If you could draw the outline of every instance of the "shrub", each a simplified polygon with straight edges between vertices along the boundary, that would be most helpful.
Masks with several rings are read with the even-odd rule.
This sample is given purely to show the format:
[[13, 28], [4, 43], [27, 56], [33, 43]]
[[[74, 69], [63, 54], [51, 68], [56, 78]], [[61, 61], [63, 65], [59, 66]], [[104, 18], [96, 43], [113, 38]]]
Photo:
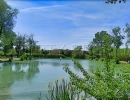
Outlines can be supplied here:
[[23, 61], [24, 59], [24, 57], [22, 56], [20, 56], [20, 60]]
[[[107, 59], [105, 59], [106, 63], [104, 68], [98, 68], [94, 71], [92, 71], [93, 75], [89, 75], [87, 71], [83, 68], [79, 62], [75, 60], [73, 60], [75, 64], [80, 70], [83, 74], [84, 77], [82, 78], [77, 75], [71, 71], [68, 67], [64, 67], [64, 69], [70, 76], [70, 81], [73, 83], [71, 84], [75, 86], [79, 89], [80, 89], [90, 96], [93, 97], [98, 100], [129, 100], [130, 98], [130, 84], [129, 86], [130, 80], [129, 81], [130, 72], [130, 68], [126, 67], [124, 67], [119, 71], [121, 72], [116, 72], [114, 68], [114, 66], [109, 66], [111, 65], [108, 61], [107, 63]], [[85, 95], [86, 99], [83, 100], [85, 100], [87, 99], [87, 95], [86, 97]]]
[[101, 61], [102, 61], [106, 60], [103, 58], [98, 59]]
[[115, 63], [118, 64], [119, 64], [120, 59], [119, 58], [115, 58]]
[[95, 60], [98, 60], [98, 58], [95, 58]]
[[21, 62], [23, 60], [27, 60], [28, 58], [27, 54], [24, 54], [21, 56], [20, 57]]

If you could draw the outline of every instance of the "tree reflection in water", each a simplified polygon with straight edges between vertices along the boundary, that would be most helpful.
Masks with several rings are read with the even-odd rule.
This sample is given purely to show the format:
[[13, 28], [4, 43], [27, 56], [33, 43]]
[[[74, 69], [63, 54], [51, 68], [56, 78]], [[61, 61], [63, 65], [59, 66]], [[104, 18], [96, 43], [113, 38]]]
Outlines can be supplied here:
[[7, 100], [11, 99], [11, 90], [10, 88], [12, 84], [13, 86], [13, 83], [17, 81], [30, 80], [38, 73], [40, 72], [39, 69], [39, 62], [37, 61], [26, 61], [24, 62], [23, 60], [23, 63], [18, 62], [14, 62], [10, 63], [9, 62], [3, 63], [0, 67], [0, 100], [5, 100], [9, 99]]

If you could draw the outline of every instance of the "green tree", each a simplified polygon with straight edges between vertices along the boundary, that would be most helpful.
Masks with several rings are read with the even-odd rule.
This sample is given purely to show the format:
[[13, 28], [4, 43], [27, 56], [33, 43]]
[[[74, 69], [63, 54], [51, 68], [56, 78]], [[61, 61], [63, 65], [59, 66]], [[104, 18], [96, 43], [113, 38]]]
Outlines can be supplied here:
[[24, 35], [20, 34], [18, 34], [15, 41], [15, 49], [17, 54], [17, 58], [18, 57], [24, 53], [25, 52], [24, 49], [26, 46], [27, 41], [25, 33]]
[[72, 58], [84, 58], [85, 57], [82, 50], [82, 46], [77, 46], [77, 48], [76, 46], [72, 52]]
[[36, 47], [36, 43], [39, 42], [34, 40], [34, 35], [31, 34], [28, 38], [27, 40], [27, 44], [29, 49], [30, 55], [32, 54], [32, 50]]
[[124, 37], [121, 33], [121, 28], [119, 27], [114, 27], [116, 28], [112, 29], [112, 33], [113, 33], [112, 37], [113, 39], [113, 43], [116, 49], [116, 58], [117, 56], [118, 50], [121, 45], [123, 44], [122, 39], [123, 41]]
[[95, 35], [95, 39], [94, 37], [93, 41], [97, 49], [98, 56], [100, 56], [100, 50], [102, 54], [102, 58], [103, 56], [102, 45], [103, 41], [103, 37], [106, 35], [107, 35], [109, 34], [105, 31], [100, 31], [102, 32], [97, 32]]
[[16, 36], [16, 34], [12, 31], [6, 31], [3, 35], [2, 33], [1, 40], [1, 45], [3, 49], [4, 54], [8, 53], [9, 51], [12, 52], [10, 50], [14, 49], [13, 48]]
[[129, 97], [130, 89], [130, 84], [129, 86], [130, 80], [129, 81], [130, 72], [130, 68], [124, 67], [126, 68], [122, 68], [119, 73], [115, 71], [113, 63], [110, 62], [111, 44], [111, 40], [109, 36], [110, 35], [105, 35], [103, 39], [103, 50], [105, 53], [105, 64], [104, 68], [99, 68], [99, 67], [94, 71], [92, 71], [93, 75], [89, 75], [88, 73], [81, 65], [77, 60], [73, 59], [75, 66], [77, 66], [77, 68], [79, 68], [82, 73], [84, 77], [80, 77], [71, 71], [68, 67], [64, 67], [64, 69], [70, 76], [70, 81], [73, 83], [71, 84], [75, 86], [83, 92], [84, 92], [84, 100], [86, 100], [88, 97], [89, 96], [93, 97], [98, 100], [129, 100], [130, 96]]
[[81, 51], [82, 50], [82, 46], [78, 46], [73, 49], [76, 50]]
[[72, 50], [67, 49], [63, 51], [63, 54], [67, 57], [71, 57], [72, 55]]
[[5, 33], [5, 31], [11, 31], [13, 28], [15, 24], [15, 18], [17, 17], [18, 11], [17, 9], [13, 8], [7, 4], [4, 0], [0, 0], [0, 35]]
[[126, 44], [127, 48], [128, 46], [128, 45], [130, 42], [130, 26], [127, 22], [126, 27], [124, 30], [124, 31], [126, 34], [127, 39]]
[[93, 59], [94, 54], [93, 50], [95, 46], [95, 44], [92, 40], [92, 43], [91, 41], [89, 45], [88, 45], [89, 57], [91, 59]]

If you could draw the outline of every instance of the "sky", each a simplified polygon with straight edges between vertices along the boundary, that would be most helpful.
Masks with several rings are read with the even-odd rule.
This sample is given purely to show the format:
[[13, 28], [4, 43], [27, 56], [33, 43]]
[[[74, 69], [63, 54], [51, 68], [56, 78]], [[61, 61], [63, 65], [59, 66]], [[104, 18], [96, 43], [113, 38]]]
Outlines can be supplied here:
[[91, 42], [95, 35], [95, 33], [104, 30], [111, 34], [111, 29], [116, 27], [119, 26], [124, 29], [126, 23], [130, 23], [130, 19], [129, 21], [130, 15], [130, 0], [125, 3], [109, 4], [105, 4], [105, 0], [74, 0], [62, 0], [47, 0], [6, 0], [7, 3], [13, 7], [18, 9], [19, 10], [19, 14], [17, 15], [16, 24], [13, 30], [17, 33], [24, 34], [29, 34], [27, 35], [33, 34], [35, 39], [35, 40], [39, 41], [38, 44], [39, 45], [44, 49], [73, 49], [75, 46], [80, 45], [83, 47], [83, 50], [86, 50], [87, 45]]

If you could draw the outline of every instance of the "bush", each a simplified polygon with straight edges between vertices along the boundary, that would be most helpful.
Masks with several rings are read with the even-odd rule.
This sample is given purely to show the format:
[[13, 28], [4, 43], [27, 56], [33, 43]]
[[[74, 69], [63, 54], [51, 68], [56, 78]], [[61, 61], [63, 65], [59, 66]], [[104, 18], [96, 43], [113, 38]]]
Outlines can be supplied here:
[[84, 77], [81, 77], [71, 71], [70, 68], [66, 67], [64, 67], [64, 70], [70, 75], [70, 79], [72, 83], [72, 85], [76, 86], [79, 90], [80, 89], [85, 92], [89, 97], [86, 96], [85, 97], [87, 98], [83, 100], [86, 100], [90, 97], [94, 97], [97, 100], [129, 100], [130, 98], [130, 84], [129, 86], [130, 80], [129, 81], [130, 72], [130, 68], [126, 67], [124, 67], [119, 71], [121, 72], [116, 72], [114, 68], [113, 64], [108, 64], [110, 63], [106, 61], [108, 60], [106, 57], [105, 62], [106, 63], [103, 69], [98, 67], [95, 71], [92, 71], [93, 75], [90, 75], [82, 66], [78, 61], [74, 60], [73, 60], [75, 64], [79, 69], [82, 73]]
[[27, 54], [24, 54], [21, 56], [20, 57], [21, 62], [23, 60], [27, 60], [28, 58]]
[[102, 61], [106, 60], [103, 58], [98, 59], [101, 61]]
[[24, 57], [22, 56], [20, 56], [20, 60], [23, 61], [24, 59]]
[[115, 63], [118, 64], [119, 64], [120, 59], [119, 58], [115, 58]]
[[95, 58], [95, 60], [98, 60], [98, 58]]
[[92, 56], [89, 56], [89, 59], [94, 60], [92, 59], [98, 58], [94, 55], [90, 55]]

